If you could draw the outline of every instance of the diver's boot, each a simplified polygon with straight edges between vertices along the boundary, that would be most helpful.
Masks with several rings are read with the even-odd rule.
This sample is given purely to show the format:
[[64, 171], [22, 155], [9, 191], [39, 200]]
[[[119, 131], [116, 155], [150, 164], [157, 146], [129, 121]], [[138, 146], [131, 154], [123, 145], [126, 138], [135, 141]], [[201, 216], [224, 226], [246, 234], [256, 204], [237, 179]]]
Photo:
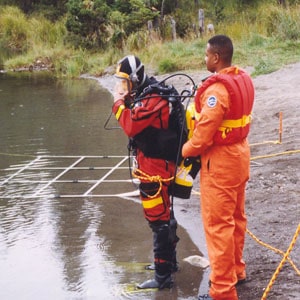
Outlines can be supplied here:
[[173, 285], [173, 280], [171, 274], [171, 268], [172, 264], [169, 262], [164, 261], [166, 262], [155, 262], [155, 275], [154, 279], [147, 280], [141, 284], [137, 285], [137, 288], [141, 289], [145, 289], [158, 288], [158, 289], [171, 288]]
[[166, 276], [160, 276], [156, 274], [155, 277], [155, 278], [147, 280], [142, 283], [137, 285], [137, 288], [142, 289], [161, 289], [168, 288], [170, 289], [173, 285], [173, 280], [171, 276], [172, 275]]

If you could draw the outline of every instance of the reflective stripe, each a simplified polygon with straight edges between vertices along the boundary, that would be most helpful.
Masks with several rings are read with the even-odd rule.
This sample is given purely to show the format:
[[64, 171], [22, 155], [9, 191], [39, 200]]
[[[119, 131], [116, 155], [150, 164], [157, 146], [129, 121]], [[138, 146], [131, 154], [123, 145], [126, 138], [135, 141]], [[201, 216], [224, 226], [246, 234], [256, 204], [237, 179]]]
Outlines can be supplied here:
[[234, 128], [241, 128], [247, 126], [251, 121], [251, 115], [245, 115], [241, 118], [236, 120], [223, 120], [220, 127], [217, 129], [222, 132], [222, 137], [223, 139], [226, 138], [226, 134], [232, 130]]
[[191, 187], [193, 186], [193, 182], [188, 179], [184, 178], [176, 177], [175, 182], [179, 185], [186, 187]]
[[251, 115], [244, 115], [241, 119], [233, 120], [223, 120], [221, 127], [225, 127], [234, 128], [244, 127], [250, 123], [251, 121]]
[[118, 109], [117, 113], [115, 115], [117, 120], [119, 120], [120, 117], [122, 112], [125, 108], [125, 104], [124, 106], [123, 104], [119, 106]]
[[143, 200], [142, 203], [144, 209], [148, 209], [153, 208], [161, 204], [163, 204], [163, 201], [162, 197], [159, 197], [154, 199], [148, 200]]

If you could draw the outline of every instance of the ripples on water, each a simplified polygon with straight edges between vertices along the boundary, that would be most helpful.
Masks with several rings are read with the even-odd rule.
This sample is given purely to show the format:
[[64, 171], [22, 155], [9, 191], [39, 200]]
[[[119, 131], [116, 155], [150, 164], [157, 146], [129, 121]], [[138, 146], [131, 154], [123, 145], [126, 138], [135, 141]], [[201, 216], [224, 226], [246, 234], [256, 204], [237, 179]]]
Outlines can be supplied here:
[[[152, 261], [152, 234], [143, 217], [139, 200], [132, 192], [136, 192], [135, 187], [130, 181], [127, 161], [121, 162], [126, 154], [127, 137], [119, 130], [104, 130], [103, 126], [111, 110], [111, 96], [94, 81], [79, 80], [70, 82], [57, 82], [52, 79], [30, 75], [21, 78], [0, 77], [0, 237], [0, 299], [8, 300], [13, 299], [107, 299], [187, 299], [191, 294], [196, 296], [200, 278], [198, 270], [183, 269], [179, 275], [182, 285], [173, 290], [155, 293], [136, 291], [135, 283], [154, 276], [144, 271], [144, 265]], [[185, 231], [181, 231], [182, 251], [195, 254], [198, 250], [190, 240]], [[98, 156], [80, 161], [70, 172], [62, 173], [82, 156]], [[93, 188], [100, 179], [104, 179], [100, 184]], [[121, 194], [130, 192], [126, 196], [120, 197]]]
[[[112, 295], [108, 287], [117, 283], [117, 278], [110, 275], [113, 264], [107, 256], [105, 245], [105, 235], [99, 235], [98, 231], [104, 213], [100, 201], [92, 201], [88, 198], [60, 198], [54, 197], [65, 189], [64, 183], [47, 185], [61, 170], [51, 169], [57, 167], [57, 158], [39, 157], [49, 155], [72, 155], [107, 154], [107, 145], [101, 145], [101, 137], [105, 136], [103, 129], [104, 121], [111, 109], [111, 103], [107, 93], [100, 89], [96, 82], [83, 80], [68, 82], [57, 82], [45, 76], [26, 75], [22, 77], [12, 77], [1, 74], [0, 83], [0, 168], [0, 299], [59, 299], [92, 297], [101, 294], [109, 299]], [[77, 187], [67, 187], [71, 194]]]

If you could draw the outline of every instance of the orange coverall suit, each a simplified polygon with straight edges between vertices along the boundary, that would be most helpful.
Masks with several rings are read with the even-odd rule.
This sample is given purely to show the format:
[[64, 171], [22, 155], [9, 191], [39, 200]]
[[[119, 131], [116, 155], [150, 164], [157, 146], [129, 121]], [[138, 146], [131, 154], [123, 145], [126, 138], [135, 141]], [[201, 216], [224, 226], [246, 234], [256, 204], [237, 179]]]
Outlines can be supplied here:
[[[238, 300], [235, 284], [246, 277], [245, 266], [243, 259], [243, 251], [246, 227], [245, 202], [245, 189], [246, 183], [249, 178], [250, 162], [250, 150], [246, 137], [249, 131], [250, 115], [254, 100], [254, 88], [250, 77], [244, 72], [234, 67], [229, 67], [212, 76], [223, 76], [232, 79], [235, 75], [236, 88], [232, 88], [224, 82], [217, 80], [208, 85], [204, 90], [199, 87], [195, 97], [196, 117], [196, 127], [190, 140], [183, 146], [182, 153], [183, 157], [194, 157], [201, 156], [200, 186], [201, 190], [201, 211], [211, 269], [210, 280], [210, 296], [214, 299]], [[235, 114], [240, 116], [233, 119], [229, 118], [234, 106], [238, 107]], [[244, 80], [238, 76], [242, 72]], [[237, 92], [241, 95], [233, 95]]]

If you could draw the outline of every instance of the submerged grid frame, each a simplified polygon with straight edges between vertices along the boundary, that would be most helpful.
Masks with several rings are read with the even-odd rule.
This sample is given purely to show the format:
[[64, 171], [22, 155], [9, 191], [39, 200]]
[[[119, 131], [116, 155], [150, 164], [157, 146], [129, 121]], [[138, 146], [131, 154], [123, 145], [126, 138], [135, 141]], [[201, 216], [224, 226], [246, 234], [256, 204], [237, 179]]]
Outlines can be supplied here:
[[[15, 171], [0, 182], [0, 189], [11, 183], [23, 184], [26, 183], [40, 185], [34, 192], [28, 195], [14, 195], [13, 197], [34, 198], [46, 197], [44, 196], [46, 195], [42, 193], [55, 184], [60, 183], [68, 184], [69, 183], [84, 183], [92, 185], [82, 193], [78, 194], [57, 194], [51, 196], [55, 198], [74, 198], [97, 197], [103, 198], [110, 197], [125, 197], [138, 196], [139, 194], [138, 190], [136, 189], [130, 192], [102, 194], [92, 194], [102, 183], [110, 183], [114, 184], [119, 183], [138, 183], [138, 180], [130, 178], [128, 168], [130, 166], [121, 166], [124, 164], [130, 162], [131, 157], [125, 156], [78, 156], [40, 155], [22, 166], [10, 167], [4, 170], [7, 171]], [[65, 175], [74, 170], [80, 171], [81, 170], [102, 170], [106, 172], [100, 178], [92, 179], [61, 180], [61, 178]], [[27, 171], [36, 171], [38, 170], [42, 170], [46, 171], [55, 170], [60, 172], [49, 180], [44, 180], [40, 179], [36, 180], [20, 179], [17, 178]], [[80, 167], [77, 165], [89, 159], [110, 159], [117, 160], [117, 163], [112, 166], [86, 167]], [[55, 159], [72, 160], [68, 166], [60, 167], [38, 166], [42, 161], [48, 159], [52, 160]], [[128, 178], [122, 179], [106, 179], [111, 175], [121, 170], [128, 170]], [[0, 198], [4, 199], [7, 198], [13, 198], [10, 196], [2, 195], [0, 190]]]

